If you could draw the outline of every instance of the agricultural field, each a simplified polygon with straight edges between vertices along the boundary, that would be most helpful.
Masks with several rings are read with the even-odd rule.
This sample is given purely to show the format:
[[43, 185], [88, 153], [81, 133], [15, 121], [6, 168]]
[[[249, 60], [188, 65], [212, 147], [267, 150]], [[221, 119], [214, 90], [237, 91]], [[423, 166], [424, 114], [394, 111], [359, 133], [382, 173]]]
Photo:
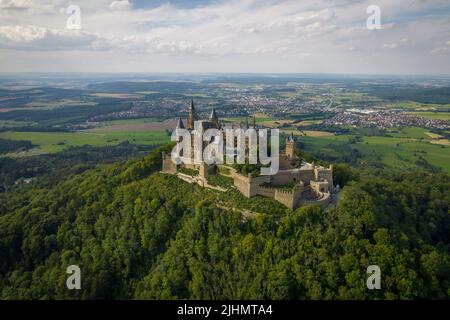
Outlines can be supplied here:
[[426, 103], [422, 103], [411, 101], [399, 101], [395, 102], [390, 102], [385, 105], [389, 108], [396, 109], [403, 109], [407, 112], [414, 112], [416, 111], [421, 112], [430, 112], [442, 110], [444, 111], [449, 109], [450, 108], [450, 104], [438, 104]]
[[37, 123], [30, 121], [23, 121], [5, 120], [0, 120], [0, 128], [8, 128], [23, 127], [35, 125]]
[[450, 121], [450, 112], [408, 112], [408, 114], [419, 116], [431, 119], [442, 120]]
[[168, 142], [170, 138], [165, 131], [150, 131], [146, 132], [134, 131], [120, 131], [116, 132], [76, 132], [72, 133], [64, 132], [4, 132], [0, 133], [0, 138], [14, 140], [26, 140], [31, 141], [34, 145], [38, 145], [38, 148], [32, 149], [27, 152], [21, 153], [21, 156], [26, 156], [38, 154], [59, 152], [70, 146], [81, 146], [85, 145], [98, 146], [116, 145], [124, 141], [128, 141], [133, 144], [148, 145], [156, 145]]
[[[353, 155], [351, 149], [356, 149], [359, 153], [360, 158], [354, 160], [360, 164], [374, 164], [378, 163], [385, 166], [395, 168], [412, 168], [416, 167], [425, 160], [428, 164], [440, 168], [445, 172], [450, 173], [450, 147], [440, 137], [430, 135], [426, 130], [419, 128], [406, 128], [397, 133], [390, 133], [389, 136], [360, 136], [359, 140], [355, 141], [355, 135], [340, 135], [316, 137], [308, 136], [299, 137], [299, 141], [304, 144], [305, 150], [314, 154], [318, 154], [339, 160], [342, 160], [343, 154]], [[436, 141], [440, 141], [439, 145]]]
[[[172, 131], [176, 126], [177, 120], [173, 119], [169, 120], [159, 120], [155, 118], [140, 118], [142, 119], [119, 120], [113, 121], [103, 122], [96, 128], [85, 131], [88, 132], [111, 132], [150, 131], [161, 131], [168, 130]], [[183, 119], [184, 123], [187, 121]]]

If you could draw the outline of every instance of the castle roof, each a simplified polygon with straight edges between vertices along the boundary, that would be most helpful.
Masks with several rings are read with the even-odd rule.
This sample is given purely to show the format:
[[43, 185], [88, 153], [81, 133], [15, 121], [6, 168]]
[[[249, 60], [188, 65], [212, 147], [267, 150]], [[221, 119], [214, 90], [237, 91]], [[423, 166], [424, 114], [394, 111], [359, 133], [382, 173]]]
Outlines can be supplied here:
[[290, 142], [294, 142], [295, 141], [293, 133], [291, 132], [290, 136], [288, 138], [289, 143]]
[[214, 107], [212, 110], [209, 118], [211, 119], [209, 120], [214, 120], [218, 118], [216, 114]]
[[176, 129], [183, 129], [185, 128], [182, 120], [181, 117], [179, 117], [177, 123]]

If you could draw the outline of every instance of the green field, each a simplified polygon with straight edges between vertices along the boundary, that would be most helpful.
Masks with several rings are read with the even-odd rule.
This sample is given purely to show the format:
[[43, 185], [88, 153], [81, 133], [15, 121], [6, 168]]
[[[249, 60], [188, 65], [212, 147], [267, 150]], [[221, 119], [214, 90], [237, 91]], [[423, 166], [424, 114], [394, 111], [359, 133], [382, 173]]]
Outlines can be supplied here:
[[31, 126], [37, 123], [30, 121], [23, 121], [5, 120], [0, 120], [0, 128], [7, 128], [22, 127]]
[[34, 144], [39, 146], [37, 150], [33, 149], [27, 152], [20, 154], [26, 156], [38, 153], [53, 153], [61, 151], [70, 146], [81, 146], [86, 145], [99, 146], [116, 145], [124, 141], [128, 141], [133, 144], [152, 145], [162, 144], [168, 142], [171, 138], [163, 131], [151, 131], [147, 132], [77, 132], [73, 133], [63, 132], [4, 132], [0, 133], [0, 138], [15, 140], [26, 140], [30, 141]]
[[450, 173], [450, 147], [433, 144], [431, 142], [431, 138], [425, 134], [426, 130], [418, 128], [407, 128], [398, 133], [393, 133], [391, 137], [374, 136], [370, 137], [363, 137], [361, 142], [350, 144], [349, 139], [355, 136], [349, 135], [340, 135], [324, 137], [299, 137], [300, 141], [304, 143], [306, 151], [317, 153], [327, 154], [338, 159], [341, 157], [343, 152], [351, 147], [357, 149], [364, 157], [360, 160], [361, 164], [368, 163], [379, 163], [389, 167], [398, 168], [413, 168], [417, 167], [417, 163], [422, 158], [432, 165], [440, 168], [446, 172]]
[[405, 111], [422, 111], [422, 112], [438, 110], [447, 110], [450, 108], [450, 104], [440, 104], [422, 103], [411, 101], [401, 101], [399, 102], [391, 102], [387, 103], [387, 107], [391, 108], [400, 109], [405, 109]]
[[450, 112], [408, 112], [408, 114], [425, 117], [426, 118], [450, 121]]
[[156, 122], [161, 121], [161, 119], [155, 118], [138, 118], [136, 119], [114, 120], [108, 121], [102, 121], [101, 124], [102, 126], [113, 125], [117, 125], [136, 124], [147, 123], [152, 122]]

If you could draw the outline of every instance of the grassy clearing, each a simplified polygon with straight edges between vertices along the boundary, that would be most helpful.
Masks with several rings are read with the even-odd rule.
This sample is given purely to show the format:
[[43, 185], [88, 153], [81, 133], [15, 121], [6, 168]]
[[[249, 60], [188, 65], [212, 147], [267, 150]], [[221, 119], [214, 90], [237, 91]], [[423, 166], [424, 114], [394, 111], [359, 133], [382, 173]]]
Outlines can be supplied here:
[[342, 157], [342, 151], [351, 147], [357, 149], [363, 156], [361, 163], [380, 163], [392, 168], [415, 168], [422, 158], [432, 165], [440, 168], [450, 174], [450, 147], [441, 142], [438, 144], [435, 143], [440, 140], [434, 140], [426, 134], [424, 129], [416, 128], [405, 128], [401, 133], [395, 134], [391, 137], [382, 137], [378, 136], [368, 137], [363, 137], [362, 142], [350, 144], [349, 139], [355, 136], [349, 135], [343, 135], [316, 137], [301, 137], [300, 141], [304, 143], [306, 150], [314, 153], [321, 152], [337, 158]]
[[171, 131], [175, 129], [177, 123], [176, 119], [159, 121], [149, 118], [149, 120], [138, 119], [132, 120], [123, 120], [113, 122], [105, 123], [98, 127], [93, 129], [85, 130], [88, 132], [95, 132], [99, 133], [110, 132], [135, 132], [158, 131], [162, 131], [167, 130]]
[[99, 146], [116, 145], [124, 141], [128, 141], [133, 144], [154, 145], [165, 143], [170, 140], [165, 131], [150, 131], [148, 132], [103, 132], [99, 133], [95, 132], [77, 132], [73, 133], [59, 132], [4, 132], [0, 133], [0, 138], [15, 140], [26, 140], [30, 141], [34, 144], [39, 146], [38, 150], [32, 150], [28, 153], [21, 154], [25, 156], [37, 153], [53, 153], [61, 151], [70, 146], [81, 146], [86, 145]]
[[390, 130], [389, 135], [396, 138], [415, 139], [430, 139], [430, 137], [423, 128], [415, 127], [410, 127], [406, 128], [402, 128], [401, 130]]

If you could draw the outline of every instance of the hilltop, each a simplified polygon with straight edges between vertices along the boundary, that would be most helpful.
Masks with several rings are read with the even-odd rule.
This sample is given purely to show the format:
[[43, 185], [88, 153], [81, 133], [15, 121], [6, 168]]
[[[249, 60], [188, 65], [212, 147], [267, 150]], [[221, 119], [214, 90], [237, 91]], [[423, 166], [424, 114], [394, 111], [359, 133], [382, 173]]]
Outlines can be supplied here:
[[[360, 172], [343, 165], [337, 166], [334, 178], [344, 186], [337, 206], [326, 211], [311, 205], [293, 211], [270, 199], [261, 197], [246, 199], [236, 191], [222, 192], [206, 189], [160, 172], [162, 147], [142, 158], [101, 165], [65, 177], [54, 185], [34, 183], [17, 187], [0, 194], [0, 298], [5, 299], [100, 299], [104, 298], [125, 299], [141, 298], [150, 299], [339, 299], [448, 298], [450, 294], [450, 256], [449, 177], [444, 174], [392, 172], [384, 170]], [[379, 265], [382, 272], [382, 290], [369, 291], [366, 287], [366, 267], [373, 264]], [[72, 264], [80, 265], [82, 275], [82, 290], [66, 290], [66, 267]], [[243, 218], [242, 210], [251, 210], [254, 214]]]

